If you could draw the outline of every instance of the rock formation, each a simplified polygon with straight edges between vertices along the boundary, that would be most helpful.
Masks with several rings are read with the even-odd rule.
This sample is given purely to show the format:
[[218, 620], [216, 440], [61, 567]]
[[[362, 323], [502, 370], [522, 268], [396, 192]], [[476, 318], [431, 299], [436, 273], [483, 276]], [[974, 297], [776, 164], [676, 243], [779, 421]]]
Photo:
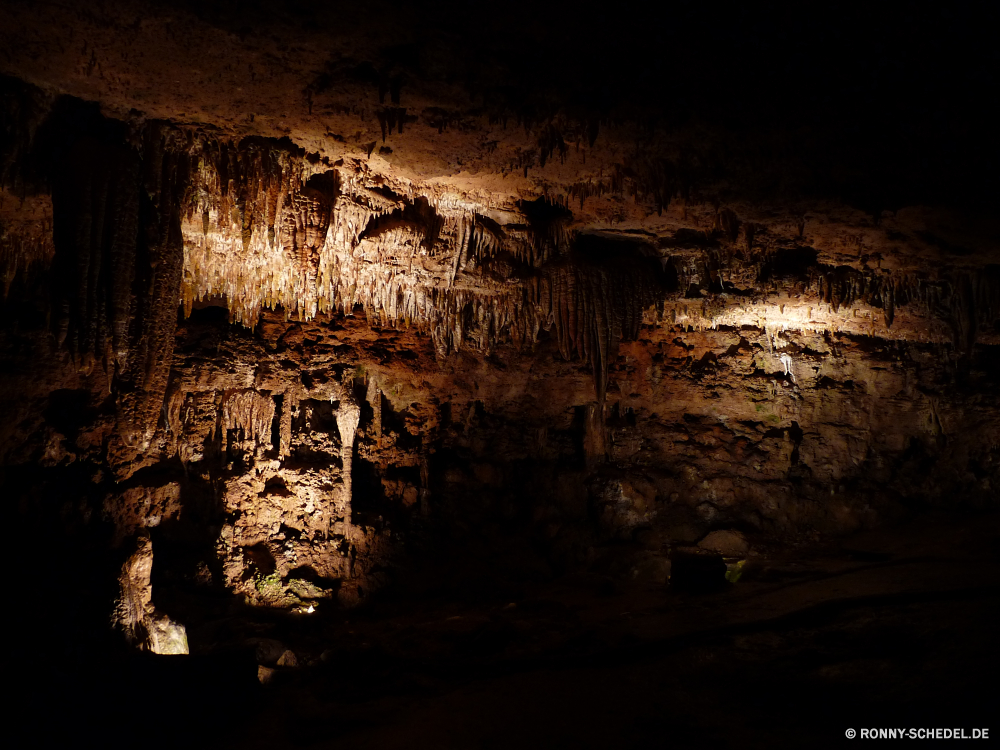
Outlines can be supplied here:
[[[989, 184], [997, 153], [972, 109], [960, 129], [950, 117], [899, 123], [899, 143], [872, 139], [906, 107], [861, 91], [867, 115], [768, 85], [756, 93], [716, 68], [672, 70], [698, 53], [686, 36], [595, 61], [589, 24], [562, 18], [577, 31], [548, 49], [528, 42], [552, 20], [544, 12], [499, 24], [525, 54], [521, 62], [450, 18], [430, 30], [407, 9], [378, 26], [361, 24], [358, 9], [277, 11], [252, 2], [233, 19], [222, 4], [136, 2], [89, 11], [54, 5], [46, 21], [21, 2], [0, 8], [0, 267], [4, 292], [0, 347], [0, 481], [25, 522], [49, 525], [120, 575], [114, 622], [129, 643], [162, 654], [213, 649], [227, 638], [205, 628], [208, 596], [288, 613], [351, 609], [389, 589], [417, 593], [471, 579], [487, 589], [584, 570], [620, 546], [641, 550], [634, 570], [667, 578], [666, 547], [690, 548], [690, 558], [745, 557], [758, 546], [882, 527], [922, 507], [996, 509], [1000, 482], [1000, 247]], [[856, 77], [821, 68], [834, 87]]]
[[127, 560], [119, 577], [120, 595], [114, 612], [114, 624], [123, 631], [128, 641], [139, 647], [160, 655], [183, 655], [189, 652], [185, 628], [155, 609], [152, 600], [151, 572], [153, 563], [152, 545], [149, 539], [140, 537], [136, 549]]

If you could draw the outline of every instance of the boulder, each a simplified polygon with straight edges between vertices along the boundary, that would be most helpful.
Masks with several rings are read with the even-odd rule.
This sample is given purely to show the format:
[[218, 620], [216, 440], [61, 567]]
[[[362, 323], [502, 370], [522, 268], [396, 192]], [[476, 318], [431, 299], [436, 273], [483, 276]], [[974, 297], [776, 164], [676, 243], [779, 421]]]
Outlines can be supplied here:
[[697, 544], [700, 548], [716, 552], [725, 557], [744, 557], [748, 554], [750, 547], [746, 539], [740, 532], [733, 530], [718, 530], [710, 533]]
[[186, 629], [183, 625], [172, 620], [165, 615], [157, 614], [149, 619], [146, 625], [148, 633], [146, 643], [149, 650], [154, 653], [164, 655], [176, 655], [189, 654], [189, 650]]

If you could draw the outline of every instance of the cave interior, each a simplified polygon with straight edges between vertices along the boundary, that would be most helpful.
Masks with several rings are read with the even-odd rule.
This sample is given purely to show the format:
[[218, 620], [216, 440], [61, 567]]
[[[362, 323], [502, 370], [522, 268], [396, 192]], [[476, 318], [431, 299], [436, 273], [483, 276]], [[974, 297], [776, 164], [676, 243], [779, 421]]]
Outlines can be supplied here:
[[0, 26], [0, 492], [9, 516], [15, 700], [9, 747], [53, 747], [84, 738], [98, 746], [287, 747], [829, 747], [868, 727], [987, 729], [994, 713], [1000, 618], [1000, 147], [993, 113], [1000, 67], [985, 8], [926, 4], [790, 12], [775, 5], [623, 4], [592, 12], [563, 3], [502, 5], [141, 0], [79, 4], [1, 0]]

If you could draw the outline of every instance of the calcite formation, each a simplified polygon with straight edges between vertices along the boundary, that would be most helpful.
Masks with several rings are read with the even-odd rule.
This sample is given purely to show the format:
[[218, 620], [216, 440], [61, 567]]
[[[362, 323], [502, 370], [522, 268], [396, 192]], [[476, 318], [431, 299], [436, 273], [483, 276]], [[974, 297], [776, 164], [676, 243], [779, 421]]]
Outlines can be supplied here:
[[[386, 586], [484, 569], [524, 578], [584, 567], [602, 546], [634, 542], [641, 534], [683, 544], [744, 537], [848, 532], [890, 521], [915, 504], [994, 507], [1000, 462], [1000, 415], [995, 397], [1000, 336], [1000, 249], [994, 221], [970, 206], [909, 200], [889, 182], [858, 199], [850, 179], [801, 177], [827, 157], [801, 138], [802, 162], [762, 135], [677, 124], [625, 103], [615, 110], [574, 97], [515, 100], [485, 72], [468, 71], [489, 92], [466, 95], [427, 58], [420, 81], [391, 45], [376, 65], [347, 44], [326, 61], [265, 51], [310, 33], [281, 26], [258, 48], [185, 10], [170, 20], [154, 9], [133, 25], [165, 72], [160, 90], [142, 50], [130, 42], [113, 55], [108, 34], [133, 22], [113, 8], [80, 20], [79, 41], [64, 7], [54, 11], [52, 54], [32, 56], [33, 42], [11, 46], [2, 81], [0, 264], [3, 282], [0, 462], [22, 505], [57, 494], [59, 522], [119, 555], [140, 544], [122, 569], [117, 622], [131, 640], [159, 652], [181, 650], [179, 631], [151, 605], [153, 581], [191, 591], [212, 587], [256, 606], [295, 609], [356, 605]], [[27, 11], [4, 7], [2, 39]], [[771, 188], [782, 169], [806, 182]], [[165, 562], [152, 577], [152, 538]], [[193, 70], [196, 43], [207, 59]]]
[[152, 544], [147, 537], [139, 537], [135, 550], [126, 561], [119, 577], [120, 594], [115, 608], [113, 620], [116, 627], [122, 630], [128, 641], [155, 654], [168, 655], [181, 655], [189, 652], [185, 628], [157, 610], [152, 601], [151, 575], [153, 562]]

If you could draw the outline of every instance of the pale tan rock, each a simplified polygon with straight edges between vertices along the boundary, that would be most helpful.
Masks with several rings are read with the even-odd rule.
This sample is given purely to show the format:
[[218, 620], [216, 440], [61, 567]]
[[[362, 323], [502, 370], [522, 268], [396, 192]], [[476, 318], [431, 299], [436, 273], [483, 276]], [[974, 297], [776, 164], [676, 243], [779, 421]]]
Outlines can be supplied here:
[[274, 677], [276, 670], [262, 665], [258, 666], [258, 680], [263, 685], [267, 685], [271, 683]]
[[165, 521], [175, 520], [180, 516], [182, 508], [180, 501], [180, 485], [176, 482], [170, 482], [159, 486], [149, 487], [132, 487], [119, 494], [108, 495], [103, 504], [104, 517], [113, 523], [115, 528], [115, 544], [120, 544], [123, 540], [145, 528], [155, 528]]
[[123, 631], [127, 640], [136, 647], [159, 654], [170, 655], [188, 654], [189, 650], [185, 627], [155, 609], [152, 600], [152, 586], [150, 580], [153, 562], [153, 543], [147, 538], [141, 537], [136, 540], [136, 548], [123, 565], [119, 579], [120, 595], [113, 614], [113, 621], [117, 628]]
[[127, 639], [135, 645], [142, 643], [148, 635], [147, 625], [153, 616], [152, 589], [150, 578], [153, 561], [152, 542], [147, 538], [138, 538], [135, 550], [124, 563], [119, 579], [120, 595], [114, 612], [113, 619], [117, 627], [124, 631]]
[[148, 633], [147, 642], [149, 650], [154, 653], [164, 655], [183, 655], [189, 653], [188, 641], [185, 627], [164, 615], [151, 617], [147, 622]]
[[717, 530], [710, 533], [697, 544], [701, 548], [717, 552], [726, 557], [742, 557], [749, 553], [750, 547], [744, 536], [740, 532], [733, 530]]

